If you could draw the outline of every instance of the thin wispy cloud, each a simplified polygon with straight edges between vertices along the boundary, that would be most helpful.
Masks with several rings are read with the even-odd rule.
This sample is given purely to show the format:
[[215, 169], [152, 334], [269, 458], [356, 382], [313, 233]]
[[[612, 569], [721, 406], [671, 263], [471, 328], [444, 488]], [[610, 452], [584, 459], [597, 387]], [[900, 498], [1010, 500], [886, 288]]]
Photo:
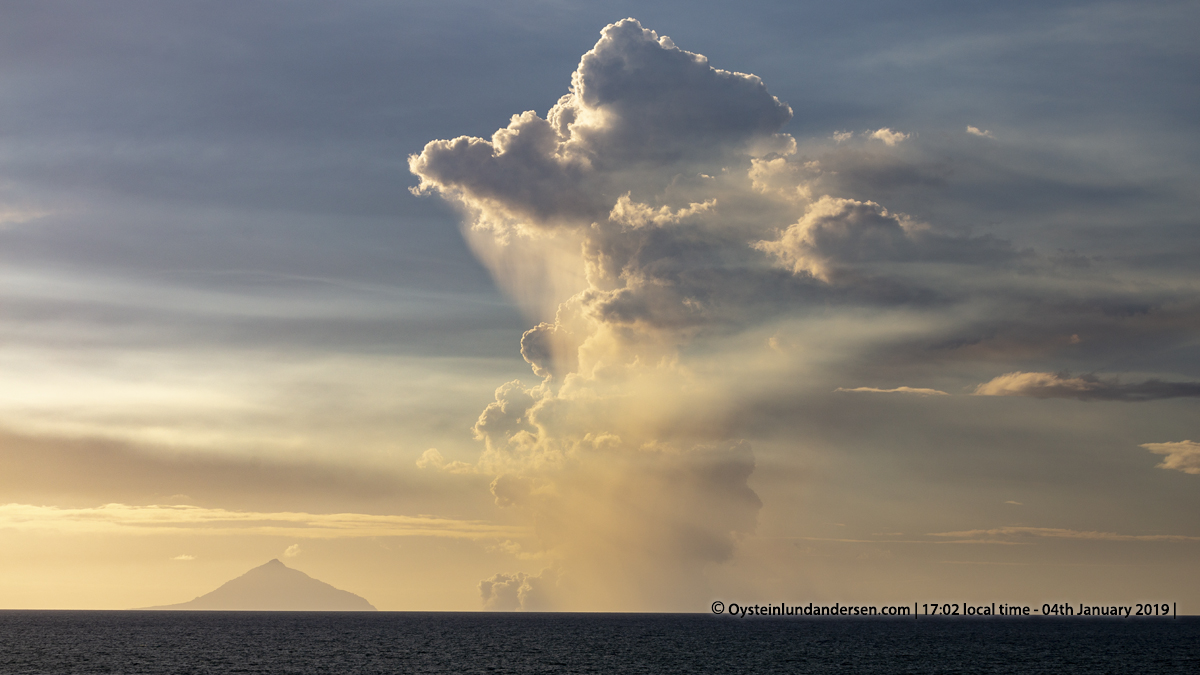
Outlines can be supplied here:
[[0, 229], [6, 226], [25, 223], [43, 218], [47, 216], [52, 215], [51, 211], [35, 208], [11, 206], [0, 203]]
[[1117, 401], [1135, 402], [1187, 397], [1200, 397], [1200, 383], [1190, 382], [1170, 382], [1152, 379], [1140, 382], [1124, 383], [1115, 378], [1104, 379], [1093, 375], [1082, 375], [1073, 377], [1066, 373], [1034, 372], [1012, 372], [997, 377], [988, 382], [978, 385], [974, 391], [975, 396], [1019, 396], [1039, 398], [1068, 398], [1082, 400]]
[[178, 505], [135, 506], [123, 504], [109, 504], [92, 508], [64, 508], [11, 503], [0, 506], [0, 528], [22, 531], [49, 531], [63, 533], [97, 533], [144, 536], [170, 533], [220, 536], [263, 535], [318, 539], [330, 539], [364, 537], [442, 537], [475, 539], [498, 538], [518, 538], [530, 534], [524, 528], [473, 521], [420, 516], [377, 515], [356, 513], [317, 514], [292, 512], [252, 512]]
[[928, 388], [917, 388], [904, 386], [888, 389], [869, 387], [845, 388], [839, 387], [833, 391], [838, 392], [885, 393], [913, 394], [923, 396], [928, 396], [949, 395], [948, 393], [940, 390]]
[[1007, 526], [996, 528], [930, 533], [929, 536], [975, 541], [987, 543], [994, 542], [999, 543], [1041, 538], [1107, 541], [1150, 542], [1200, 542], [1200, 536], [1157, 534], [1148, 534], [1134, 535], [1100, 531], [1085, 531], [1061, 528], [1054, 528], [1019, 526]]

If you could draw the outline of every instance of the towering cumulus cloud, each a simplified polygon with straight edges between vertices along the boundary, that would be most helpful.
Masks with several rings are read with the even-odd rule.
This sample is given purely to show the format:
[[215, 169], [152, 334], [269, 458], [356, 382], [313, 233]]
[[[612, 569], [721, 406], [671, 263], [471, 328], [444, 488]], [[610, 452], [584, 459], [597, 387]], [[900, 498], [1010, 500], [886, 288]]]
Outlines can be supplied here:
[[540, 606], [675, 607], [697, 589], [705, 565], [729, 559], [739, 534], [753, 530], [760, 501], [746, 483], [755, 466], [751, 448], [710, 425], [693, 428], [709, 397], [679, 358], [678, 348], [699, 330], [728, 319], [740, 296], [763, 280], [735, 279], [754, 263], [766, 277], [762, 256], [747, 244], [770, 232], [770, 224], [742, 222], [724, 210], [724, 195], [745, 192], [752, 159], [792, 153], [795, 141], [778, 130], [792, 117], [790, 108], [770, 94], [759, 77], [711, 68], [707, 61], [628, 19], [608, 26], [574, 73], [570, 89], [543, 119], [531, 111], [516, 116], [490, 140], [466, 137], [429, 143], [409, 164], [421, 180], [418, 192], [435, 191], [465, 207], [472, 230], [469, 238], [500, 280], [518, 297], [532, 288], [563, 292], [554, 311], [522, 337], [521, 353], [544, 382], [531, 389], [514, 382], [502, 386], [474, 428], [486, 448], [478, 466], [497, 475], [492, 487], [498, 504], [528, 512], [548, 556], [560, 566], [543, 572], [556, 580], [499, 575], [480, 586], [490, 607], [530, 606], [529, 598], [541, 597]]
[[542, 383], [531, 388], [514, 381], [500, 387], [473, 429], [486, 448], [475, 468], [496, 476], [491, 488], [498, 505], [528, 514], [548, 565], [538, 577], [504, 572], [480, 584], [488, 607], [694, 608], [707, 566], [730, 559], [741, 536], [754, 530], [760, 501], [747, 482], [755, 468], [754, 452], [733, 433], [721, 387], [691, 367], [683, 349], [701, 335], [731, 334], [790, 304], [834, 293], [872, 295], [872, 279], [896, 266], [975, 252], [974, 260], [1010, 253], [1003, 245], [931, 234], [927, 227], [872, 202], [813, 195], [820, 166], [794, 160], [796, 141], [780, 131], [793, 113], [756, 76], [712, 68], [705, 57], [682, 49], [630, 18], [605, 27], [596, 46], [583, 56], [567, 92], [544, 117], [525, 111], [488, 139], [467, 137], [433, 141], [409, 160], [419, 194], [434, 193], [463, 207], [468, 240], [502, 285], [535, 317], [519, 348]]

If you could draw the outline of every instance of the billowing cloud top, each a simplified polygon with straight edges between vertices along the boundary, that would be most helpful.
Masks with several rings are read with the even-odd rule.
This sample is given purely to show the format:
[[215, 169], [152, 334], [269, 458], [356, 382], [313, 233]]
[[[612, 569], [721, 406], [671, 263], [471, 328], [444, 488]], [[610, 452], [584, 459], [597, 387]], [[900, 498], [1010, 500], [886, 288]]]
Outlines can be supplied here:
[[410, 158], [410, 169], [422, 179], [417, 191], [437, 190], [457, 198], [487, 215], [482, 221], [498, 227], [518, 223], [532, 228], [584, 223], [607, 216], [619, 194], [645, 186], [643, 181], [671, 177], [654, 171], [663, 165], [692, 164], [698, 170], [719, 170], [730, 152], [756, 156], [792, 150], [795, 141], [778, 131], [791, 119], [792, 109], [770, 94], [759, 77], [711, 68], [704, 56], [678, 49], [669, 38], [644, 28], [632, 18], [605, 27], [600, 40], [582, 59], [572, 78], [571, 89], [542, 119], [533, 110], [514, 116], [507, 128], [497, 131], [490, 140], [466, 137], [429, 142], [421, 154]]
[[[680, 330], [711, 324], [736, 324], [755, 314], [831, 293], [868, 300], [886, 296], [891, 301], [930, 297], [911, 288], [916, 279], [879, 281], [879, 275], [896, 276], [889, 266], [922, 263], [976, 264], [1014, 259], [1013, 247], [999, 239], [949, 236], [873, 202], [819, 195], [836, 173], [823, 170], [819, 162], [797, 161], [795, 139], [781, 131], [793, 113], [755, 76], [712, 68], [705, 57], [679, 49], [670, 41], [629, 18], [604, 28], [599, 43], [582, 58], [567, 92], [543, 119], [532, 110], [515, 116], [489, 139], [466, 137], [432, 141], [408, 163], [419, 179], [417, 194], [437, 193], [467, 210], [472, 245], [504, 285], [517, 296], [530, 287], [568, 288], [578, 294], [563, 307], [570, 311], [543, 312], [543, 318], [557, 317], [527, 337], [522, 350], [540, 375], [573, 370], [580, 336], [578, 321], [615, 326]], [[524, 238], [518, 253], [507, 247], [513, 237]], [[555, 308], [571, 294], [565, 292], [548, 305]]]

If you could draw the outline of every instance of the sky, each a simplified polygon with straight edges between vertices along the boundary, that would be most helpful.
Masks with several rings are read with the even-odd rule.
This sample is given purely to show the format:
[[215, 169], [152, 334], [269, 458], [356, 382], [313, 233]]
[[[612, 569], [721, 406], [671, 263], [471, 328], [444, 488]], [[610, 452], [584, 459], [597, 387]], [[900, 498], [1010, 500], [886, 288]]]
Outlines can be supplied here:
[[707, 611], [711, 603], [1179, 603], [1180, 613], [1200, 613], [1200, 275], [1200, 94], [1196, 74], [1200, 9], [1192, 2], [692, 2], [448, 1], [0, 2], [0, 608], [118, 609], [185, 602], [273, 558], [389, 610]]

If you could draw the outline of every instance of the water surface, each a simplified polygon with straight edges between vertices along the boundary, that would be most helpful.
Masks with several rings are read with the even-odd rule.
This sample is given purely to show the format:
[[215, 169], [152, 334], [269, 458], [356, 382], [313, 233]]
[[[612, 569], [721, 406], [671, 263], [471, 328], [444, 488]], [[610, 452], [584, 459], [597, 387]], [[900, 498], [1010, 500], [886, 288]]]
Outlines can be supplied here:
[[0, 673], [112, 673], [165, 674], [272, 673], [302, 675], [322, 673], [829, 673], [1200, 673], [1200, 617], [1140, 620], [984, 619], [742, 619], [705, 615], [598, 614], [145, 612], [49, 611], [0, 611]]

